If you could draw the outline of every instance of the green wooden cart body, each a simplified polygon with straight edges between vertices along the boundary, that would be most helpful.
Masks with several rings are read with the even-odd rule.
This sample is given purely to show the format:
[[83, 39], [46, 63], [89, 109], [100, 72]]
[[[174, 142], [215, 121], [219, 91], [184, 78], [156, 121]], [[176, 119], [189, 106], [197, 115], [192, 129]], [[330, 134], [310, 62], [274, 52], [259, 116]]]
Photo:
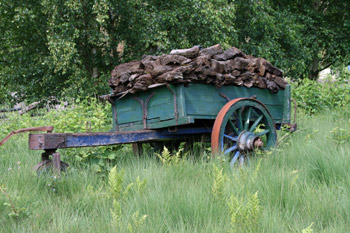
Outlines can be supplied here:
[[133, 94], [128, 94], [121, 98], [112, 97], [113, 123], [113, 131], [131, 131], [147, 129], [157, 129], [169, 127], [185, 126], [194, 123], [199, 120], [214, 120], [222, 107], [230, 100], [238, 98], [253, 97], [265, 105], [271, 114], [275, 124], [286, 124], [290, 123], [291, 117], [291, 89], [290, 84], [286, 86], [285, 90], [281, 90], [276, 93], [272, 93], [266, 89], [240, 87], [238, 86], [222, 86], [220, 89], [212, 85], [198, 84], [190, 83], [192, 84], [184, 84], [164, 85], [149, 89], [146, 91]]

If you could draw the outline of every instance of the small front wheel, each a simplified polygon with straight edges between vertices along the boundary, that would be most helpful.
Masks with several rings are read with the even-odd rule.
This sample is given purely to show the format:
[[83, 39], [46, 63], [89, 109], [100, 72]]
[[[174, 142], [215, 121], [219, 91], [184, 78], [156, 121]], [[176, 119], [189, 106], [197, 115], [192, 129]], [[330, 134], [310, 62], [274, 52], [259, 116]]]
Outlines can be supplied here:
[[[46, 160], [37, 164], [33, 169], [34, 170], [35, 170], [38, 175], [50, 173], [52, 173], [54, 169], [54, 166], [52, 160]], [[65, 172], [69, 166], [68, 164], [62, 161], [60, 161], [60, 172]]]
[[219, 112], [214, 123], [211, 139], [212, 154], [223, 153], [229, 160], [232, 167], [238, 160], [242, 165], [248, 153], [256, 149], [268, 149], [276, 145], [277, 136], [272, 118], [267, 108], [260, 102], [254, 99], [248, 98], [240, 98], [229, 101]]

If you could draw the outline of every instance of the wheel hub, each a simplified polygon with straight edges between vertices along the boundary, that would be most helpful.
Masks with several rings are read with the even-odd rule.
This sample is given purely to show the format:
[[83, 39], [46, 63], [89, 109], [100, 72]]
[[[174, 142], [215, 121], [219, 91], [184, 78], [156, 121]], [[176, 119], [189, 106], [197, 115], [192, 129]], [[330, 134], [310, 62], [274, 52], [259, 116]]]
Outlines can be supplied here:
[[239, 151], [244, 152], [251, 151], [257, 148], [259, 148], [263, 147], [263, 142], [260, 137], [257, 136], [253, 133], [245, 130], [241, 132], [237, 140], [237, 146], [239, 150]]

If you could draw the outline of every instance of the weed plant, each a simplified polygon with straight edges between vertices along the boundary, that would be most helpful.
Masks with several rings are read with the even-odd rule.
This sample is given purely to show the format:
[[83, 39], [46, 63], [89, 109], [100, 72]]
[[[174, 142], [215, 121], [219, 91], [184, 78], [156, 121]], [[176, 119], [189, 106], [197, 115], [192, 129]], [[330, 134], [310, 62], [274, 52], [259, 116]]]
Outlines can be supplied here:
[[346, 79], [338, 80], [337, 82], [327, 81], [325, 83], [317, 82], [307, 79], [301, 81], [292, 85], [292, 97], [297, 101], [298, 107], [306, 112], [306, 113], [311, 114], [319, 113], [326, 110], [331, 110], [338, 107], [344, 107], [350, 103], [350, 83]]
[[[40, 152], [27, 150], [27, 136], [17, 136], [0, 149], [0, 187], [6, 187], [6, 195], [0, 192], [0, 232], [148, 232], [303, 232], [350, 232], [350, 199], [348, 193], [350, 182], [348, 172], [350, 165], [350, 142], [346, 141], [339, 143], [333, 132], [337, 127], [349, 130], [348, 121], [350, 114], [350, 109], [340, 109], [312, 116], [303, 114], [299, 118], [299, 130], [290, 136], [274, 150], [254, 156], [248, 165], [231, 169], [228, 164], [219, 158], [208, 161], [205, 156], [190, 153], [184, 158], [178, 158], [181, 162], [163, 164], [155, 154], [146, 154], [136, 158], [129, 149], [119, 150], [115, 155], [115, 159], [110, 166], [116, 165], [117, 171], [122, 172], [123, 190], [130, 189], [120, 202], [121, 214], [117, 228], [113, 216], [113, 200], [107, 178], [108, 171], [96, 172], [91, 163], [83, 166], [77, 160], [71, 160], [70, 169], [60, 177], [48, 176], [37, 176], [31, 169], [39, 160]], [[133, 188], [127, 188], [130, 183], [135, 187], [144, 180], [148, 181], [140, 193]], [[16, 210], [20, 210], [17, 215], [13, 215], [13, 208], [8, 205], [9, 201], [9, 196]]]
[[[147, 149], [142, 156], [134, 156], [129, 146], [115, 147], [102, 147], [94, 149], [61, 150], [63, 157], [70, 165], [69, 169], [59, 177], [52, 174], [37, 176], [31, 169], [39, 161], [41, 152], [28, 150], [27, 135], [17, 135], [0, 148], [0, 232], [51, 232], [162, 232], [219, 232], [279, 232], [350, 232], [350, 199], [348, 193], [350, 182], [348, 171], [350, 167], [350, 121], [350, 106], [345, 103], [315, 111], [312, 116], [310, 111], [298, 112], [298, 131], [285, 138], [274, 150], [253, 155], [249, 164], [231, 169], [228, 163], [219, 157], [211, 160], [207, 149], [198, 153], [192, 151], [182, 157], [180, 152], [165, 150], [158, 155]], [[109, 105], [81, 103], [83, 107], [74, 107], [68, 111], [48, 113], [44, 118], [31, 118], [25, 115], [21, 117], [14, 115], [9, 119], [0, 122], [0, 131], [1, 137], [17, 128], [54, 124], [57, 132], [72, 132], [85, 131], [85, 121], [90, 121], [94, 131], [106, 131], [110, 126]]]

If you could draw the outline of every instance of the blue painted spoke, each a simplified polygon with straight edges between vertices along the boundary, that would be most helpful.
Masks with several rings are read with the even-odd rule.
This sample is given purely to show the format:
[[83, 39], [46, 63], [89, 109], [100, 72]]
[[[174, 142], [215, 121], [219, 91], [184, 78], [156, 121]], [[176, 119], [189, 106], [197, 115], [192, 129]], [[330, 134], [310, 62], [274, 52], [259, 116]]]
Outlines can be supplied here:
[[233, 167], [233, 166], [240, 154], [240, 153], [238, 150], [234, 155], [234, 156], [230, 162], [230, 166]]
[[248, 130], [250, 120], [251, 112], [252, 108], [249, 108], [248, 112], [244, 126], [244, 130]]
[[235, 126], [231, 120], [230, 118], [228, 121], [231, 126], [236, 133], [238, 135], [239, 135], [239, 131], [238, 130]]
[[225, 137], [231, 140], [236, 142], [237, 141], [237, 137], [234, 137], [224, 134], [224, 138]]
[[270, 132], [270, 130], [264, 130], [264, 131], [257, 134], [258, 135], [255, 135], [259, 137], [264, 135]]
[[254, 130], [258, 125], [262, 119], [263, 117], [263, 115], [262, 115], [260, 116], [259, 116], [250, 128], [249, 131], [251, 132], [255, 131]]
[[241, 155], [239, 159], [240, 165], [241, 166], [245, 165], [244, 164], [244, 159], [245, 161], [244, 156], [245, 155]]
[[224, 154], [227, 154], [237, 149], [237, 148], [236, 144], [235, 146], [233, 146], [225, 151]]

